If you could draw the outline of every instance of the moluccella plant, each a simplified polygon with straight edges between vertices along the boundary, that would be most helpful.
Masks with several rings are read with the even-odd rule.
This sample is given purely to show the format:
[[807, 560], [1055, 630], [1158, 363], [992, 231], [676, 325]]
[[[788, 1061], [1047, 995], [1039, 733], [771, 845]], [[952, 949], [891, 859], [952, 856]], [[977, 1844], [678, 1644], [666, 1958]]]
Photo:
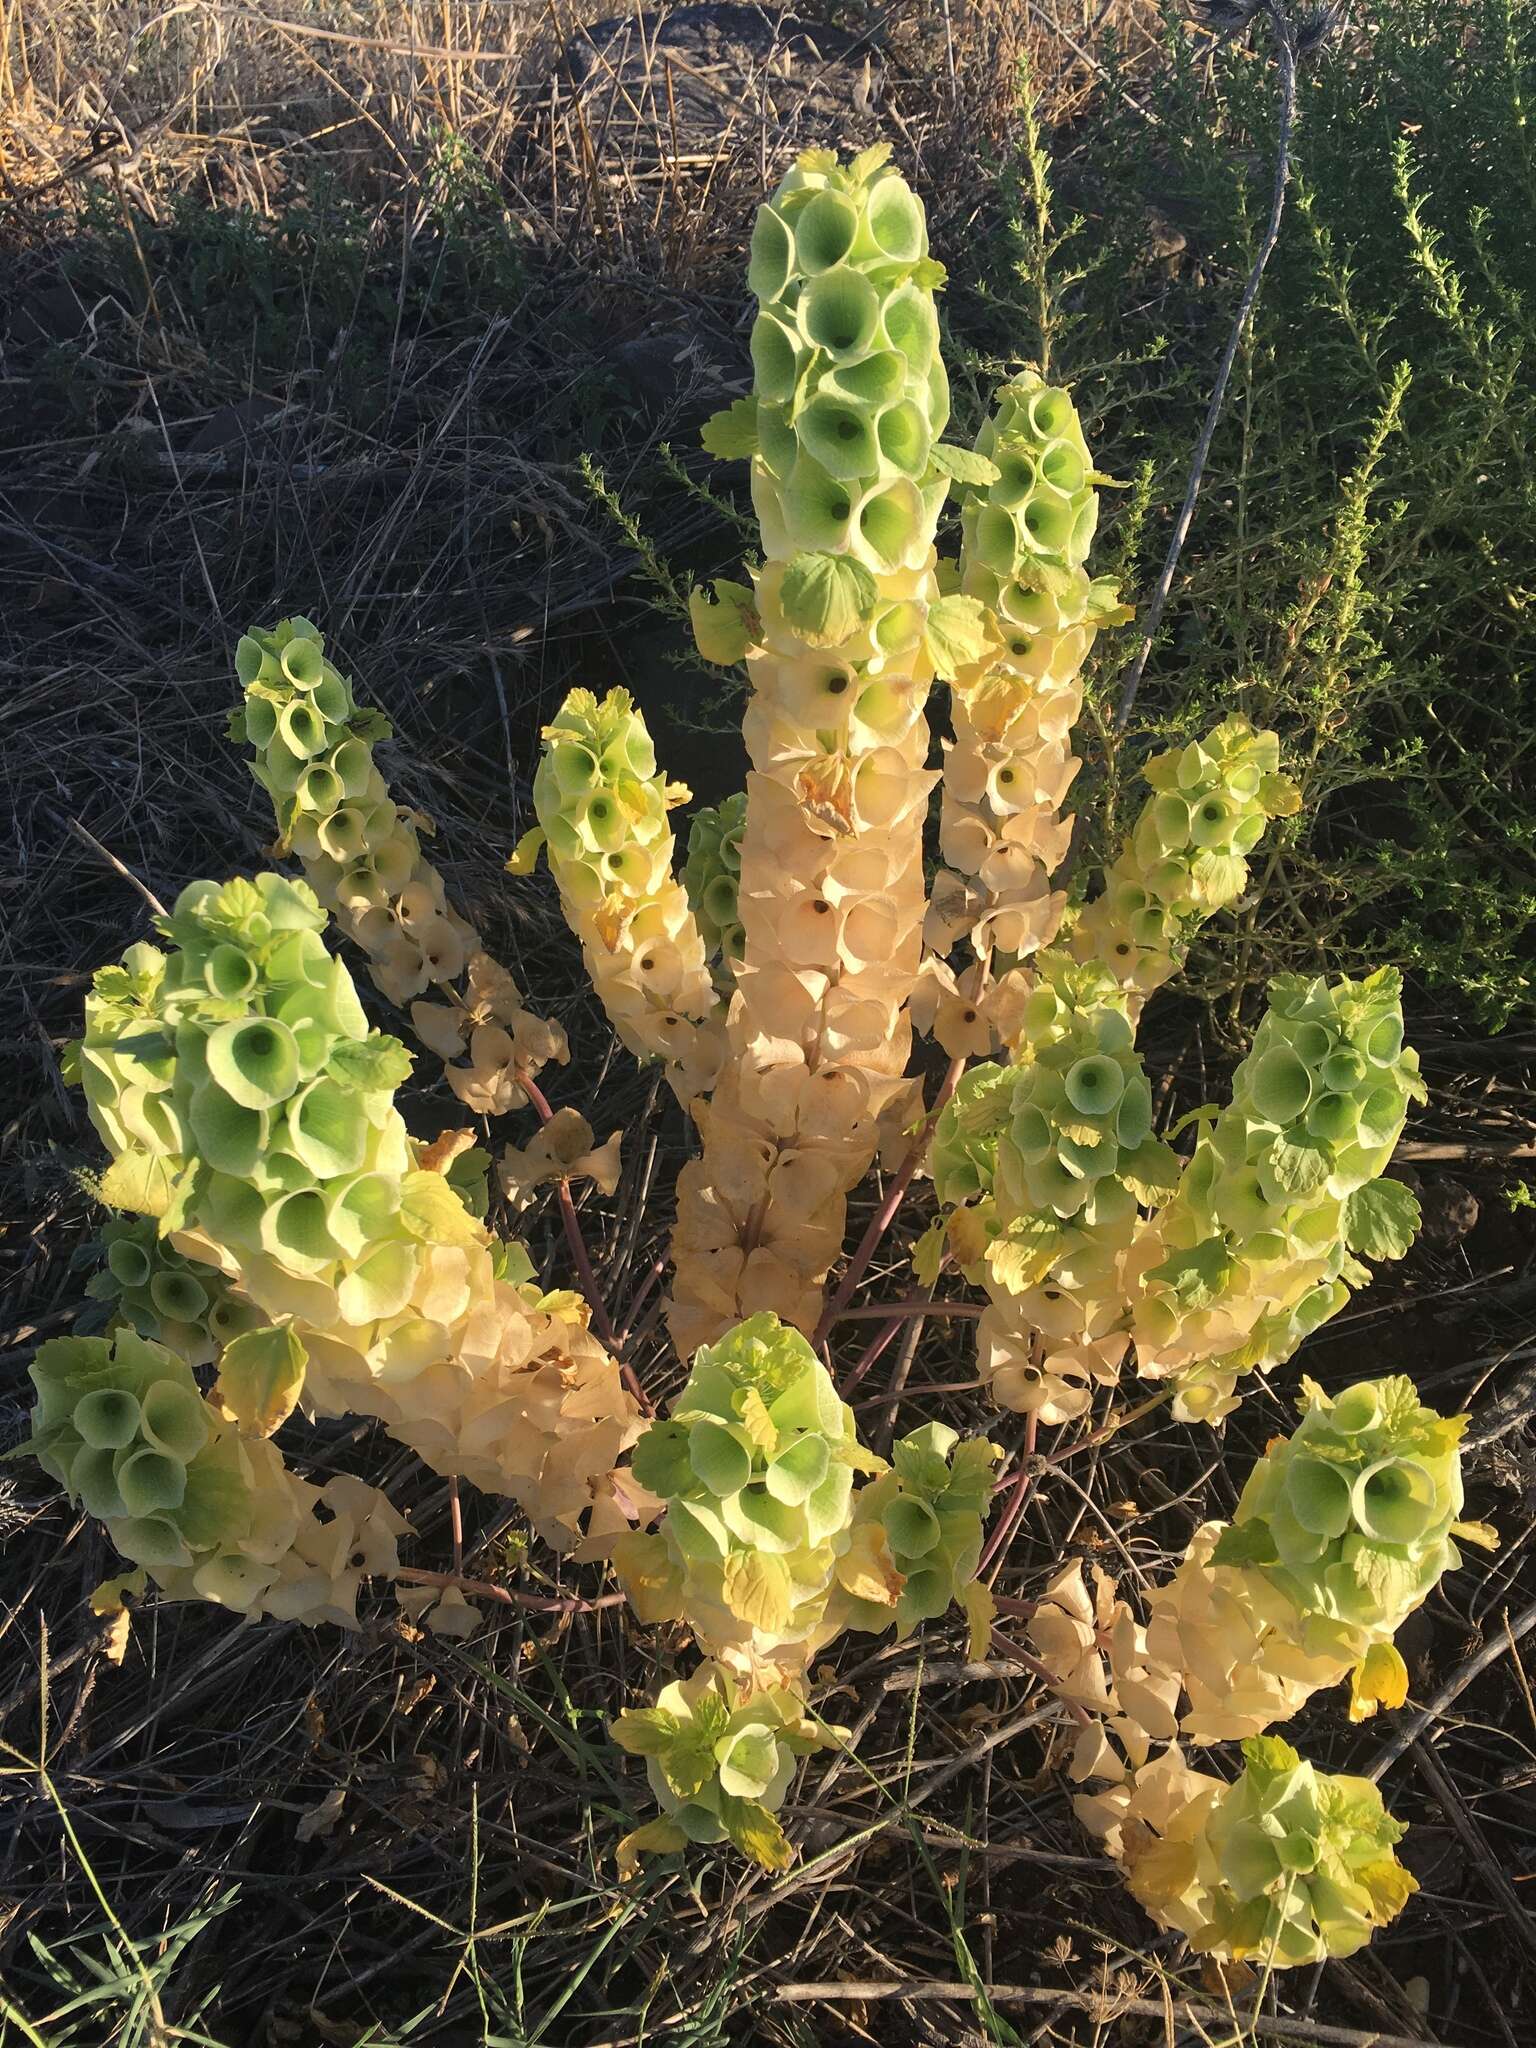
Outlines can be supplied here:
[[[1137, 1039], [1144, 1003], [1178, 972], [1200, 928], [1244, 896], [1264, 832], [1299, 805], [1274, 736], [1235, 718], [1145, 764], [1146, 803], [1123, 847], [1075, 902], [1064, 878], [1085, 662], [1098, 634], [1129, 615], [1089, 566], [1102, 485], [1069, 393], [1026, 368], [1004, 385], [970, 447], [944, 439], [950, 407], [923, 208], [879, 148], [847, 164], [807, 154], [762, 208], [751, 242], [753, 388], [705, 428], [706, 448], [749, 465], [762, 557], [691, 604], [702, 656], [748, 674], [746, 789], [694, 818], [681, 865], [670, 818], [689, 793], [667, 779], [633, 698], [575, 689], [549, 725], [532, 789], [537, 823], [507, 864], [526, 875], [543, 850], [596, 992], [625, 1048], [665, 1074], [698, 1141], [677, 1179], [668, 1318], [682, 1385], [657, 1415], [612, 1329], [567, 1183], [613, 1191], [623, 1164], [573, 1106], [551, 1111], [537, 1077], [568, 1048], [490, 955], [423, 851], [428, 822], [392, 795], [374, 750], [388, 735], [303, 618], [245, 636], [235, 654], [243, 701], [231, 724], [302, 876], [192, 882], [147, 942], [98, 974], [71, 1066], [108, 1153], [101, 1335], [58, 1340], [38, 1354], [34, 1452], [162, 1594], [306, 1620], [351, 1620], [362, 1573], [394, 1578], [437, 1628], [472, 1629], [474, 1581], [398, 1565], [399, 1516], [359, 1481], [312, 1488], [288, 1472], [271, 1439], [292, 1415], [370, 1417], [438, 1473], [513, 1499], [555, 1548], [611, 1564], [664, 1664], [655, 1698], [617, 1714], [614, 1739], [643, 1758], [660, 1814], [625, 1837], [620, 1862], [721, 1840], [775, 1869], [792, 1854], [781, 1814], [803, 1756], [850, 1740], [815, 1709], [822, 1657], [844, 1633], [909, 1633], [955, 1612], [981, 1655], [996, 1606], [980, 1564], [1000, 1565], [1045, 1426], [1067, 1447], [1126, 1424], [1129, 1381], [1189, 1426], [1219, 1424], [1254, 1373], [1278, 1369], [1415, 1230], [1413, 1196], [1383, 1173], [1420, 1085], [1394, 974], [1278, 981], [1228, 1099], [1164, 1131]], [[1393, 1825], [1372, 1786], [1319, 1773], [1266, 1731], [1346, 1675], [1360, 1716], [1405, 1694], [1393, 1632], [1456, 1560], [1459, 1432], [1395, 1379], [1307, 1397], [1301, 1427], [1262, 1458], [1228, 1527], [1207, 1526], [1139, 1615], [1109, 1580], [1068, 1565], [1032, 1610], [1032, 1652], [1073, 1722], [1081, 1810], [1152, 1915], [1205, 1950], [1287, 1965], [1351, 1951], [1405, 1899]], [[1021, 1441], [989, 1536], [1000, 1454], [983, 1427], [903, 1426], [894, 1393], [877, 1447], [861, 1440], [847, 1393], [947, 1270], [978, 1291], [978, 1382]], [[456, 1103], [483, 1119], [531, 1106], [542, 1125], [504, 1148], [500, 1183], [517, 1207], [552, 1180], [583, 1293], [540, 1288], [525, 1250], [486, 1224], [488, 1154], [472, 1129], [413, 1137], [397, 1106], [412, 1056], [367, 1017], [326, 917], [435, 1057]], [[930, 1170], [938, 1209], [914, 1251], [917, 1284], [838, 1385], [842, 1314], [917, 1172]], [[880, 1158], [891, 1175], [877, 1215], [840, 1276], [848, 1201]], [[1185, 1748], [1241, 1742], [1241, 1775], [1194, 1769]], [[948, 1058], [936, 1086], [910, 1070], [922, 1034]], [[947, 686], [948, 737], [935, 746], [925, 715], [935, 683]], [[938, 554], [941, 515], [955, 501], [957, 555]]]

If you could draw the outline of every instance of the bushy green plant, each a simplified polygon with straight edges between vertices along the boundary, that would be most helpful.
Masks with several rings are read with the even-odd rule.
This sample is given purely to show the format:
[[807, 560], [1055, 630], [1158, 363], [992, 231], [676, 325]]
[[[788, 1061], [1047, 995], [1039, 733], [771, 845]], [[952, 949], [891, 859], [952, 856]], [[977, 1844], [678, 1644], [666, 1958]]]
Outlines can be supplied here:
[[[1531, 1012], [1536, 911], [1536, 818], [1520, 749], [1536, 718], [1536, 617], [1526, 565], [1535, 510], [1536, 370], [1528, 338], [1536, 312], [1525, 227], [1532, 205], [1528, 112], [1536, 100], [1536, 19], [1509, 0], [1395, 0], [1323, 41], [1304, 62], [1287, 212], [1218, 428], [1174, 598], [1136, 703], [1130, 745], [1185, 743], [1232, 707], [1278, 733], [1304, 802], [1260, 868], [1264, 890], [1238, 909], [1239, 948], [1196, 948], [1194, 985], [1226, 1008], [1276, 968], [1314, 973], [1320, 946], [1352, 973], [1385, 956], [1494, 1027]], [[1099, 460], [1125, 478], [1146, 467], [1150, 510], [1178, 507], [1232, 310], [1255, 253], [1265, 208], [1249, 166], [1273, 162], [1277, 71], [1241, 36], [1213, 41], [1190, 33], [1187, 11], [1167, 0], [1154, 127], [1127, 95], [1105, 92], [1074, 150], [1057, 164], [1058, 218], [1078, 221], [1040, 241], [1027, 163], [1011, 166], [1013, 203], [955, 280], [986, 287], [956, 311], [966, 337], [1008, 361], [1020, 330], [1045, 326], [1058, 377], [1085, 372], [1078, 396], [1098, 425]], [[1156, 515], [1133, 523], [1123, 575], [1145, 588], [1160, 567], [1168, 525]], [[1089, 745], [1089, 774], [1119, 781], [1123, 758]], [[1041, 251], [1073, 290], [1053, 296]], [[1112, 698], [1116, 654], [1102, 676]]]

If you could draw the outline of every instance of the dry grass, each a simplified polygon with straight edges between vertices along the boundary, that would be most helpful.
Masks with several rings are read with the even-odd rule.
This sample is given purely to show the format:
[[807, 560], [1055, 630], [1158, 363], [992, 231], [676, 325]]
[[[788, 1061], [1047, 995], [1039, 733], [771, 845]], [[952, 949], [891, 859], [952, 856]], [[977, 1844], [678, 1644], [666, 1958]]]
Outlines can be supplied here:
[[[262, 807], [222, 735], [233, 637], [248, 620], [307, 611], [398, 724], [397, 784], [434, 816], [457, 894], [578, 1044], [563, 1094], [629, 1134], [619, 1199], [584, 1214], [604, 1288], [621, 1321], [666, 1241], [666, 1195], [685, 1137], [669, 1104], [611, 1048], [550, 902], [504, 882], [541, 717], [576, 678], [633, 682], [700, 786], [734, 772], [697, 728], [729, 721], [691, 673], [623, 534], [582, 481], [583, 452], [666, 533], [668, 561], [706, 566], [735, 545], [728, 519], [662, 458], [740, 371], [740, 241], [751, 205], [797, 143], [893, 130], [948, 254], [985, 229], [989, 156], [1008, 142], [1014, 58], [1027, 42], [1063, 147], [1092, 110], [1107, 16], [1118, 26], [1132, 93], [1156, 90], [1148, 8], [989, 1], [829, 8], [848, 39], [797, 94], [764, 65], [751, 94], [697, 93], [641, 23], [578, 91], [553, 60], [601, 10], [552, 4], [110, 8], [0, 0], [0, 294], [45, 322], [0, 360], [0, 792], [5, 1101], [0, 1110], [0, 1434], [19, 1436], [31, 1345], [73, 1316], [94, 1215], [77, 1179], [97, 1148], [56, 1067], [89, 971], [148, 927], [142, 898], [74, 828], [80, 826], [158, 894], [263, 859]], [[82, 1602], [108, 1564], [101, 1538], [24, 1466], [0, 1496], [7, 1542], [0, 1603], [0, 2043], [477, 2044], [1143, 2042], [1422, 2040], [1520, 2048], [1535, 1991], [1529, 1915], [1492, 1876], [1535, 1869], [1528, 1813], [1536, 1712], [1515, 1641], [1436, 1719], [1431, 1762], [1391, 1766], [1422, 1894], [1369, 1954], [1272, 1990], [1203, 1973], [1149, 1927], [1071, 1821], [1034, 1682], [1002, 1638], [988, 1668], [967, 1667], [954, 1630], [846, 1656], [816, 1703], [858, 1733], [858, 1756], [808, 1769], [788, 1818], [800, 1861], [779, 1880], [712, 1856], [621, 1889], [611, 1851], [644, 1795], [601, 1728], [681, 1647], [604, 1611], [556, 1625], [514, 1614], [465, 1647], [420, 1637], [378, 1603], [358, 1637], [239, 1627], [211, 1608], [151, 1608], [115, 1666]], [[1434, 1109], [1414, 1135], [1440, 1236], [1308, 1349], [1324, 1383], [1406, 1367], [1430, 1399], [1482, 1417], [1472, 1499], [1511, 1539], [1449, 1580], [1404, 1646], [1425, 1700], [1530, 1605], [1529, 1236], [1498, 1207], [1499, 1154], [1528, 1140], [1529, 1043], [1473, 1044], [1421, 1017]], [[1156, 1574], [1233, 1489], [1285, 1413], [1283, 1390], [1251, 1399], [1222, 1446], [1164, 1421], [1066, 1463], [1037, 1487], [998, 1584], [1024, 1599], [1071, 1550]], [[282, 235], [276, 319], [239, 347], [226, 326], [229, 248], [178, 208], [242, 205]], [[315, 1469], [362, 1468], [413, 1513], [415, 1563], [447, 1562], [445, 1490], [372, 1433], [334, 1428], [311, 1446]], [[1200, 1017], [1175, 1007], [1150, 1045], [1176, 1110], [1212, 1093]], [[497, 1502], [470, 1500], [470, 1568], [554, 1585]], [[1380, 1742], [1326, 1699], [1306, 1719], [1306, 1746], [1332, 1768], [1363, 1768]], [[919, 1389], [971, 1378], [963, 1324], [929, 1321], [909, 1376]], [[45, 291], [117, 221], [121, 268], [99, 297], [70, 286], [79, 319]], [[968, 1393], [912, 1393], [907, 1415], [992, 1427]], [[329, 179], [357, 211], [303, 239], [290, 224]], [[652, 1328], [635, 1350], [642, 1378], [664, 1396], [679, 1370]], [[871, 1272], [865, 1300], [899, 1293], [913, 1221]], [[546, 1271], [560, 1270], [558, 1224], [535, 1210], [529, 1234]], [[1446, 1192], [1445, 1171], [1485, 1201], [1470, 1237]], [[882, 1363], [862, 1417], [874, 1430], [889, 1407]], [[871, 1325], [848, 1321], [838, 1363], [855, 1362]], [[1001, 1985], [995, 2014], [954, 1986]], [[422, 1129], [444, 1106], [423, 1088], [411, 1118]]]

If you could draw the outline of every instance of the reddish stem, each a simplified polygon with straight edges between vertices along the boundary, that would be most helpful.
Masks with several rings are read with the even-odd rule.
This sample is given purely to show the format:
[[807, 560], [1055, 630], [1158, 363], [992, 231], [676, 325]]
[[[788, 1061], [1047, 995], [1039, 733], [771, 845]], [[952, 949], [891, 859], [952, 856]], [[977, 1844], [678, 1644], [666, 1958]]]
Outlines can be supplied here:
[[994, 1629], [993, 1641], [1033, 1672], [1057, 1697], [1060, 1704], [1082, 1728], [1090, 1725], [1090, 1717], [1084, 1708], [1077, 1703], [1062, 1696], [1058, 1689], [1058, 1681], [1048, 1667], [1016, 1641]]
[[[901, 1389], [901, 1398], [929, 1394], [944, 1395], [977, 1390], [991, 1383], [979, 1378], [960, 1382], [908, 1382]], [[851, 1404], [855, 1409], [886, 1405], [890, 1398], [889, 1394], [880, 1394]], [[862, 1360], [857, 1370], [862, 1374], [865, 1368]]]
[[919, 1134], [896, 1173], [886, 1195], [855, 1250], [842, 1279], [825, 1308], [811, 1339], [817, 1349], [824, 1345], [832, 1325], [838, 1320], [900, 1207], [907, 1190], [925, 1154], [936, 1121], [952, 1095], [964, 1069], [964, 1058], [955, 1058], [949, 1065], [934, 1103]]
[[984, 1311], [980, 1304], [951, 1300], [930, 1301], [919, 1295], [896, 1301], [845, 1307], [838, 1312], [837, 1321], [881, 1318], [902, 1319], [914, 1316], [942, 1316], [972, 1318], [980, 1317]]
[[569, 1614], [591, 1612], [624, 1604], [627, 1596], [621, 1592], [584, 1599], [576, 1596], [554, 1597], [535, 1595], [455, 1573], [437, 1572], [419, 1568], [399, 1567], [395, 1574], [398, 1579], [413, 1583], [455, 1588], [482, 1598], [493, 1599], [502, 1603], [539, 1612]]
[[654, 1260], [624, 1313], [620, 1336], [621, 1342], [628, 1342], [633, 1333], [637, 1319], [652, 1290], [665, 1271], [666, 1261], [664, 1257]]
[[[625, 1384], [645, 1416], [655, 1412], [631, 1365], [619, 1356], [619, 1341], [598, 1285], [567, 1179], [562, 1176], [557, 1182], [557, 1193], [565, 1236], [598, 1337], [616, 1359]], [[544, 1124], [552, 1120], [553, 1112], [548, 1100], [530, 1077], [520, 1071], [518, 1079]]]
[[1020, 1454], [1020, 1465], [1007, 1501], [990, 1534], [977, 1569], [978, 1578], [996, 1558], [1001, 1565], [1001, 1556], [1023, 1513], [1033, 1476], [1032, 1464], [1038, 1427], [1038, 1414], [1032, 1411], [1027, 1418], [1024, 1441]]
[[[906, 1318], [900, 1313], [892, 1314], [869, 1344], [847, 1376], [839, 1390], [841, 1398], [845, 1401], [889, 1346]], [[875, 1398], [883, 1404], [888, 1397], [883, 1395]]]

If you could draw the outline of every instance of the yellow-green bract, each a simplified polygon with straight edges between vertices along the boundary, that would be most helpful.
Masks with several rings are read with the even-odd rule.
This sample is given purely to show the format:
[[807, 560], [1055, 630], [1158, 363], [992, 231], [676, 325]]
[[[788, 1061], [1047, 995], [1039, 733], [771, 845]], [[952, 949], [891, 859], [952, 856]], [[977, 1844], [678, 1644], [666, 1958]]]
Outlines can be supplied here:
[[627, 1710], [610, 1726], [614, 1739], [625, 1751], [645, 1757], [649, 1785], [665, 1817], [630, 1833], [618, 1850], [621, 1868], [635, 1856], [726, 1840], [767, 1869], [781, 1869], [790, 1861], [790, 1848], [774, 1815], [782, 1803], [801, 1755], [831, 1744], [842, 1731], [826, 1731], [806, 1715], [802, 1696], [790, 1686], [761, 1687], [709, 1660], [688, 1679], [663, 1686], [653, 1707]]
[[859, 1446], [852, 1411], [838, 1398], [828, 1373], [804, 1337], [765, 1312], [697, 1352], [690, 1377], [665, 1420], [651, 1425], [634, 1449], [634, 1476], [667, 1503], [659, 1535], [622, 1537], [614, 1562], [643, 1619], [683, 1618], [711, 1654], [733, 1647], [767, 1658], [777, 1651], [799, 1666], [835, 1626], [826, 1617], [840, 1545], [850, 1525], [855, 1472], [883, 1466]]
[[1367, 1779], [1318, 1772], [1279, 1737], [1259, 1737], [1244, 1743], [1245, 1770], [1234, 1785], [1207, 1778], [1208, 1791], [1181, 1811], [1167, 1834], [1137, 1848], [1128, 1859], [1129, 1887], [1154, 1916], [1183, 1930], [1198, 1951], [1253, 1958], [1263, 1966], [1290, 1967], [1354, 1954], [1400, 1910], [1417, 1885], [1391, 1852], [1405, 1830], [1384, 1811], [1379, 1789]]

